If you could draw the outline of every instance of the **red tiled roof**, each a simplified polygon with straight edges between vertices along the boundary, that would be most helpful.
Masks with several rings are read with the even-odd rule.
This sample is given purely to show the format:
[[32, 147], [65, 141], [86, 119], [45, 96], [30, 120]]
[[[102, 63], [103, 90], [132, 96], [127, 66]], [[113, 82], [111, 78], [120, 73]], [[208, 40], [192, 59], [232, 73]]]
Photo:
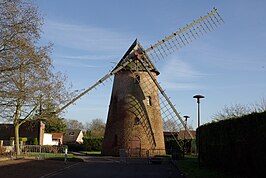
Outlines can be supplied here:
[[[180, 130], [178, 135], [178, 139], [185, 139], [183, 138], [187, 139], [191, 139], [191, 138], [187, 131], [183, 130]], [[196, 131], [193, 130], [189, 130], [193, 138], [196, 138]]]
[[[174, 136], [178, 139], [191, 139], [191, 138], [187, 131], [183, 130], [181, 130], [177, 132], [164, 132], [164, 137], [170, 137]], [[196, 131], [194, 130], [189, 130], [193, 138], [192, 139], [196, 138]]]
[[52, 138], [55, 138], [59, 139], [63, 137], [63, 133], [52, 133]]

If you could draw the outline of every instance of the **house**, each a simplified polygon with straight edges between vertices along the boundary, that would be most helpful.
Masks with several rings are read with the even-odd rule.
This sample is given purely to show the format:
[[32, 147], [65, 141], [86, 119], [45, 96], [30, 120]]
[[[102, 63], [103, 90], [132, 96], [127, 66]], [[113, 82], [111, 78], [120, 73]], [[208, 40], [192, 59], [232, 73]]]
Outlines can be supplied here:
[[177, 138], [182, 140], [186, 140], [195, 139], [196, 137], [196, 131], [194, 130], [189, 130], [192, 136], [192, 139], [191, 137], [187, 131], [185, 130], [180, 130], [178, 133], [178, 137]]
[[43, 145], [53, 145], [52, 138], [52, 134], [50, 133], [44, 133]]
[[79, 130], [67, 129], [63, 137], [63, 144], [68, 144], [72, 143], [73, 144], [77, 143], [78, 144], [82, 144], [83, 142], [83, 134], [82, 130]]
[[[59, 145], [69, 143], [75, 143], [82, 144], [83, 142], [83, 133], [81, 130], [77, 130], [67, 129], [65, 133], [45, 133], [45, 124], [40, 120], [37, 120], [33, 121], [28, 121], [24, 123], [20, 126], [19, 132], [19, 136], [24, 143], [22, 144], [33, 145], [31, 144], [46, 145]], [[14, 125], [12, 124], [0, 124], [0, 140], [1, 145], [6, 146], [13, 145], [14, 143], [14, 131]]]
[[[37, 141], [39, 145], [43, 145], [43, 139], [44, 135], [45, 125], [41, 120], [36, 120], [34, 121], [27, 121], [20, 126], [19, 133], [19, 137], [25, 139], [23, 139], [25, 143], [23, 144], [32, 144]], [[0, 124], [0, 140], [3, 140], [3, 144], [6, 145], [8, 145], [13, 144], [9, 142], [14, 139], [15, 134], [14, 133], [14, 125], [12, 124]]]
[[166, 149], [168, 149], [172, 148], [172, 144], [166, 141], [169, 140], [173, 139], [173, 135], [177, 140], [183, 140], [184, 144], [184, 151], [187, 153], [195, 153], [196, 151], [196, 145], [195, 141], [196, 135], [196, 131], [194, 130], [189, 130], [192, 136], [192, 138], [186, 130], [181, 130], [178, 132], [164, 132], [164, 138], [166, 142]]
[[183, 140], [184, 142], [184, 148], [185, 153], [196, 153], [196, 141], [195, 143], [196, 135], [196, 131], [194, 130], [189, 130], [192, 136], [192, 139], [191, 137], [187, 131], [185, 130], [180, 130], [178, 135], [178, 139]]
[[195, 139], [196, 137], [196, 131], [192, 130], [189, 130], [192, 136], [192, 139], [191, 137], [187, 131], [185, 130], [181, 130], [177, 132], [173, 132], [165, 131], [164, 134], [164, 139], [168, 139], [169, 137], [169, 139], [173, 138], [173, 136], [178, 140], [186, 140]]
[[52, 140], [55, 144], [56, 142], [56, 145], [62, 145], [63, 143], [63, 139], [64, 133], [52, 133]]
[[63, 133], [44, 133], [43, 145], [58, 145], [58, 146], [62, 144], [63, 142]]
[[164, 140], [170, 139], [174, 137], [177, 138], [178, 138], [178, 132], [175, 132], [165, 131], [163, 132], [164, 136]]

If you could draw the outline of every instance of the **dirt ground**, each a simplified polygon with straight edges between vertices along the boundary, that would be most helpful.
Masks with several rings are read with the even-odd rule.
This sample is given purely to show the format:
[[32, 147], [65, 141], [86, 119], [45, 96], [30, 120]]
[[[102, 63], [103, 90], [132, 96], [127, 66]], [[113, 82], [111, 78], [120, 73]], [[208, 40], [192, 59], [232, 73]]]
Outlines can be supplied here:
[[71, 166], [75, 164], [77, 164], [77, 162], [67, 162], [67, 164], [64, 163], [64, 161], [48, 160], [27, 160], [22, 159], [18, 160], [10, 160], [0, 161], [0, 177], [3, 178], [35, 178], [44, 176], [56, 171], [59, 171], [63, 169]]

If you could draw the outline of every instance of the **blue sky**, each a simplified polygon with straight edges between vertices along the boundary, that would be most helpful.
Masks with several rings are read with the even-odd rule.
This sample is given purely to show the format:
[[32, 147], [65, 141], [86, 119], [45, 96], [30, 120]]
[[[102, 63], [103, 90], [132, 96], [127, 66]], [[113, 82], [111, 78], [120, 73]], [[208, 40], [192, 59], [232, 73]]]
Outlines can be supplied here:
[[[205, 15], [215, 7], [218, 9], [225, 22], [221, 27], [197, 40], [161, 61], [157, 62], [156, 66], [161, 73], [158, 79], [182, 116], [187, 114], [192, 118], [187, 122], [195, 128], [197, 124], [197, 111], [196, 101], [192, 97], [196, 94], [201, 94], [206, 97], [201, 103], [202, 123], [211, 122], [211, 116], [226, 105], [237, 104], [251, 104], [266, 96], [266, 84], [265, 80], [266, 72], [266, 20], [266, 1], [260, 0], [236, 0], [232, 1], [204, 0], [200, 1], [186, 0], [137, 0], [133, 1], [125, 0], [115, 0], [111, 1], [105, 0], [90, 1], [86, 0], [35, 0], [44, 18], [42, 42], [52, 42], [54, 46], [52, 56], [55, 68], [68, 75], [68, 80], [73, 84], [73, 90], [86, 89], [112, 69], [121, 58], [133, 41], [137, 38], [145, 49], [146, 48], [200, 17]], [[63, 117], [69, 119], [76, 119], [83, 122], [88, 122], [97, 117], [106, 120], [112, 86], [113, 82], [109, 81], [88, 94], [67, 109]]]

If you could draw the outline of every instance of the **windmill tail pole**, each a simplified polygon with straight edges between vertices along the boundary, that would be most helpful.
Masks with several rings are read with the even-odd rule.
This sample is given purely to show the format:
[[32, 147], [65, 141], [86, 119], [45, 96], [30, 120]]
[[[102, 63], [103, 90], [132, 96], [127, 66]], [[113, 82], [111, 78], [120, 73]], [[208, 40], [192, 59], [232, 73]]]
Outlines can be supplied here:
[[65, 105], [56, 111], [55, 114], [62, 112], [62, 111], [72, 104], [77, 100], [86, 94], [97, 86], [101, 84], [106, 80], [121, 70], [127, 65], [133, 61], [132, 59], [128, 59], [127, 61], [123, 63], [117, 68], [109, 73], [103, 77], [93, 85], [84, 91], [80, 94], [70, 101]]

